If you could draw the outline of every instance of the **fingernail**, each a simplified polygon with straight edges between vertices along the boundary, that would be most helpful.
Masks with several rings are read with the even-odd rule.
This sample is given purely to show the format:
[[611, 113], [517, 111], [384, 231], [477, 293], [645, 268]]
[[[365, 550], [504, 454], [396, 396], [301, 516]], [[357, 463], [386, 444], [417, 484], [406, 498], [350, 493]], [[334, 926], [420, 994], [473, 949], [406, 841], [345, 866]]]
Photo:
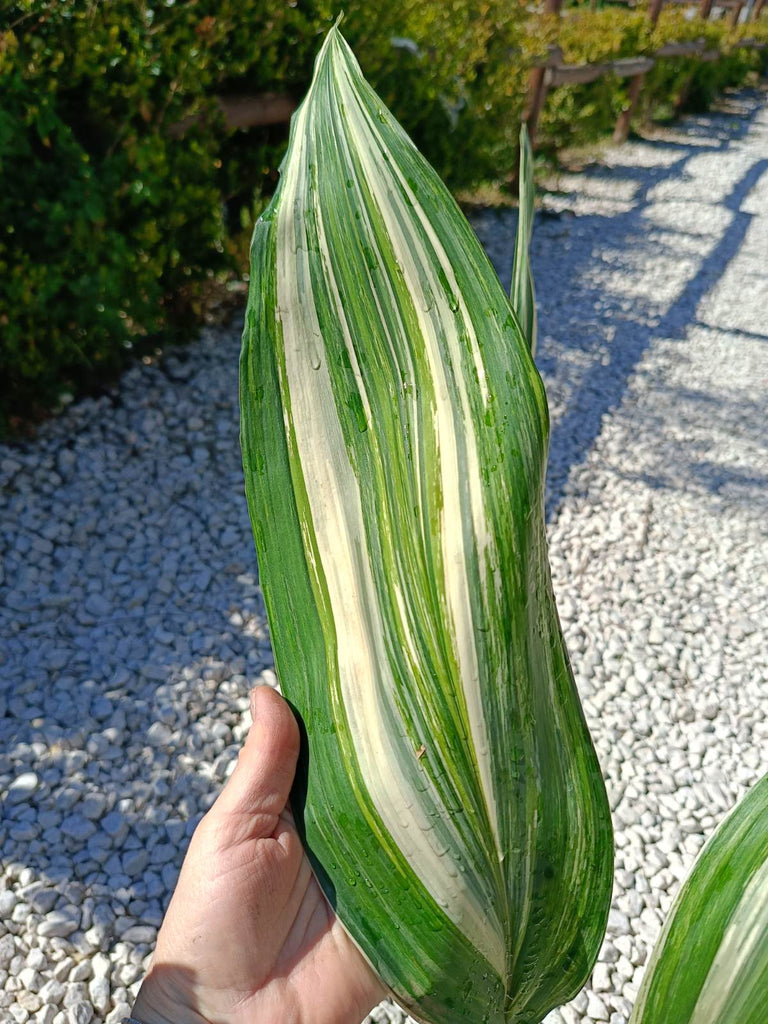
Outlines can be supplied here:
[[250, 693], [250, 710], [252, 718], [255, 720], [256, 696], [256, 692], [259, 687], [254, 687]]

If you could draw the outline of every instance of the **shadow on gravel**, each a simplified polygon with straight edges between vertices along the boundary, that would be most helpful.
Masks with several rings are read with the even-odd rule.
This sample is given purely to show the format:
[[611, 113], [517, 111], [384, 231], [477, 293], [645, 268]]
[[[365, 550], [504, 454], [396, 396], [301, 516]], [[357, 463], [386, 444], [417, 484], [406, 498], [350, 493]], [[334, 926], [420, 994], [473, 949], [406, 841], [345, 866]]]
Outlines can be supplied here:
[[[547, 517], [555, 516], [563, 501], [565, 484], [573, 467], [584, 460], [600, 432], [604, 416], [620, 404], [635, 368], [654, 338], [682, 338], [697, 322], [697, 311], [703, 299], [713, 290], [741, 248], [754, 215], [741, 209], [745, 199], [768, 168], [768, 159], [754, 159], [721, 202], [713, 202], [705, 193], [693, 198], [685, 191], [691, 187], [690, 161], [709, 154], [726, 176], [730, 171], [714, 154], [730, 160], [734, 145], [747, 136], [764, 105], [763, 93], [745, 94], [731, 102], [732, 121], [722, 114], [688, 119], [671, 140], [643, 141], [643, 148], [654, 148], [673, 157], [662, 166], [601, 166], [587, 169], [582, 176], [608, 187], [630, 182], [635, 185], [629, 210], [611, 215], [539, 214], [532, 251], [535, 280], [543, 282], [540, 303], [538, 364], [547, 384], [552, 380], [559, 383], [550, 394], [553, 427], [548, 480]], [[636, 278], [644, 260], [669, 263], [669, 279], [659, 281], [659, 301], [632, 292], [632, 275]], [[660, 198], [689, 206], [702, 203], [701, 211], [681, 214], [692, 222], [668, 227], [649, 219], [650, 208], [659, 204]], [[723, 230], [708, 234], [710, 213], [716, 213], [724, 223]], [[681, 277], [676, 296], [669, 295], [674, 276]], [[549, 295], [553, 279], [558, 282], [554, 302]], [[689, 244], [676, 253], [677, 238]], [[569, 359], [567, 373], [559, 363]]]
[[191, 831], [226, 779], [251, 719], [247, 713], [249, 687], [264, 679], [272, 659], [242, 483], [236, 409], [238, 340], [210, 335], [195, 346], [195, 374], [173, 382], [158, 366], [136, 367], [122, 380], [119, 401], [88, 399], [43, 427], [39, 440], [0, 451], [0, 806], [0, 891], [6, 882], [18, 904], [12, 934], [24, 936], [29, 914], [37, 915], [41, 937], [62, 939], [76, 954], [108, 949], [118, 938], [147, 951], [175, 881]]

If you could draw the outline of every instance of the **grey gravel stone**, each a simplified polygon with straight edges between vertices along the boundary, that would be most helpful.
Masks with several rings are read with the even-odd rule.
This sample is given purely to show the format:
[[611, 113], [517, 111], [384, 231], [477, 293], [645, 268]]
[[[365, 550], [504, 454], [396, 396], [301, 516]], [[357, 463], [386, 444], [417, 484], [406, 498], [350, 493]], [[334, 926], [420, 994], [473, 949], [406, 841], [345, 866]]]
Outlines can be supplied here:
[[68, 1011], [68, 1020], [69, 1024], [89, 1024], [93, 1018], [93, 1007], [88, 1001], [79, 1001], [70, 1007]]
[[89, 820], [81, 814], [74, 814], [65, 818], [60, 826], [63, 833], [72, 839], [80, 841], [85, 841], [96, 832], [96, 826]]
[[53, 911], [45, 916], [38, 927], [38, 934], [42, 937], [66, 937], [78, 930], [80, 922], [80, 915], [78, 910], [70, 905], [61, 909]]
[[144, 871], [149, 861], [149, 856], [146, 850], [142, 849], [138, 849], [126, 854], [123, 858], [122, 864], [125, 874], [132, 878], [141, 875]]
[[59, 899], [59, 894], [53, 889], [41, 887], [26, 896], [26, 900], [32, 909], [38, 913], [45, 915], [53, 909]]
[[125, 941], [137, 943], [154, 943], [157, 936], [157, 930], [152, 926], [133, 925], [121, 934], [121, 938]]
[[24, 772], [14, 778], [8, 787], [6, 798], [10, 804], [25, 802], [31, 799], [39, 785], [39, 780], [38, 775], [34, 772]]
[[161, 722], [154, 722], [147, 731], [147, 739], [150, 744], [157, 747], [161, 747], [169, 745], [172, 741], [172, 733], [170, 729]]
[[79, 808], [81, 813], [85, 818], [96, 821], [104, 815], [107, 804], [107, 799], [105, 795], [101, 793], [91, 793], [80, 802]]
[[16, 954], [16, 942], [13, 935], [7, 933], [4, 935], [0, 936], [0, 968], [7, 968]]

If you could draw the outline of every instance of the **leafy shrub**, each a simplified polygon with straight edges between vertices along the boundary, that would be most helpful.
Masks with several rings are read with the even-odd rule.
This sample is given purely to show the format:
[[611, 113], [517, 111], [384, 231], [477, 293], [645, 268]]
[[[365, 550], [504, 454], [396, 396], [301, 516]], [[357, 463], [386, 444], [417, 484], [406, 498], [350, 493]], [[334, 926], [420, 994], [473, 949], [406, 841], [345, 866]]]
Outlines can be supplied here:
[[[0, 45], [0, 86], [4, 99], [0, 123], [0, 219], [3, 225], [0, 247], [0, 322], [3, 332], [0, 374], [6, 412], [27, 412], [30, 400], [50, 405], [60, 394], [122, 365], [127, 347], [183, 326], [186, 309], [176, 298], [226, 265], [220, 150], [225, 133], [206, 90], [224, 76], [247, 70], [253, 60], [251, 45], [231, 32], [245, 7], [267, 37], [265, 4], [207, 3], [157, 6], [121, 0], [105, 5], [69, 0], [61, 5], [14, 3]], [[258, 56], [266, 78], [281, 71], [289, 79], [310, 62], [314, 41], [304, 25], [293, 33], [305, 48], [267, 43]], [[274, 2], [271, 16], [283, 19], [282, 36], [291, 37], [292, 9]], [[171, 127], [191, 113], [206, 114], [180, 138]]]
[[735, 46], [744, 37], [768, 39], [768, 31], [763, 24], [738, 26], [734, 30], [726, 20], [708, 21], [686, 18], [680, 10], [664, 9], [650, 39], [652, 49], [673, 41], [683, 42], [703, 40], [707, 49], [721, 51], [719, 60], [703, 62], [697, 59], [673, 58], [660, 59], [647, 77], [640, 116], [652, 117], [665, 102], [669, 111], [706, 109], [723, 89], [744, 84], [750, 74], [761, 69], [766, 59], [760, 51]]
[[[732, 28], [726, 20], [710, 21], [687, 17], [681, 10], [664, 8], [655, 27], [650, 24], [646, 11], [609, 7], [593, 12], [582, 7], [567, 10], [553, 32], [548, 28], [548, 41], [556, 38], [567, 63], [593, 63], [652, 53], [665, 43], [704, 40], [707, 48], [719, 50], [722, 55], [717, 61], [703, 62], [696, 58], [673, 57], [659, 60], [645, 78], [637, 114], [638, 120], [647, 120], [663, 109], [667, 113], [681, 109], [702, 109], [708, 107], [723, 88], [742, 85], [750, 74], [765, 65], [765, 51], [737, 48], [735, 44], [743, 37], [768, 39], [768, 29], [764, 21]], [[611, 132], [619, 114], [626, 106], [630, 79], [607, 75], [590, 84], [562, 86], [550, 92], [540, 122], [539, 145], [550, 151], [594, 141]]]
[[[215, 96], [279, 91], [300, 98], [309, 83], [314, 56], [337, 10], [332, 0], [305, 0], [294, 6], [281, 0], [118, 0], [98, 5], [89, 0], [15, 0], [5, 5], [0, 40], [0, 226], [0, 432], [9, 419], [53, 406], [64, 392], [74, 393], [119, 370], [129, 354], [188, 333], [218, 278], [245, 268], [248, 239], [263, 197], [273, 192], [287, 136], [286, 124], [235, 132], [226, 129]], [[732, 30], [722, 22], [689, 22], [676, 11], [664, 11], [655, 31], [643, 11], [572, 9], [560, 19], [531, 16], [519, 0], [433, 0], [416, 5], [407, 0], [348, 0], [343, 28], [368, 78], [440, 174], [454, 189], [507, 178], [515, 165], [518, 129], [531, 61], [557, 39], [570, 63], [598, 61], [650, 51], [661, 41], [704, 36], [728, 55], [711, 65], [682, 60], [660, 62], [645, 81], [642, 115], [673, 95], [701, 105], [722, 87], [741, 83], [765, 58], [731, 46], [740, 34], [768, 36], [764, 22]], [[551, 92], [541, 120], [539, 143], [550, 150], [596, 138], [610, 130], [626, 100], [627, 81], [611, 76], [587, 86], [564, 87]]]
[[[19, 1], [6, 6], [5, 29], [0, 35], [0, 175], [0, 329], [0, 407], [7, 418], [53, 405], [62, 393], [84, 387], [123, 366], [127, 352], [187, 332], [209, 279], [234, 267], [244, 268], [243, 242], [252, 227], [254, 195], [272, 190], [287, 136], [287, 125], [229, 133], [214, 100], [217, 94], [275, 91], [301, 96], [309, 80], [314, 56], [335, 12], [332, 0], [309, 0], [293, 7], [282, 0], [168, 0], [161, 4], [123, 0], [97, 5], [87, 0], [66, 0], [60, 3]], [[512, 162], [525, 78], [509, 74], [505, 60], [520, 32], [521, 16], [509, 17], [509, 4], [491, 0], [480, 9], [470, 0], [417, 7], [403, 0], [388, 4], [350, 0], [345, 27], [371, 77], [443, 175], [455, 184], [469, 184]], [[413, 40], [412, 50], [392, 47], [392, 36]]]

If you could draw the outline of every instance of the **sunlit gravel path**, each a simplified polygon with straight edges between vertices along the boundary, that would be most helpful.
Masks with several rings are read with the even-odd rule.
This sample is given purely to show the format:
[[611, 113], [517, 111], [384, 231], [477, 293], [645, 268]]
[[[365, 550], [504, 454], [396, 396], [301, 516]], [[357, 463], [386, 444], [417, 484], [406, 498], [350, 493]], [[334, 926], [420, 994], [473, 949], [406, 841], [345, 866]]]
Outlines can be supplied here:
[[[645, 962], [680, 880], [715, 824], [768, 766], [768, 453], [768, 108], [759, 94], [739, 94], [722, 113], [691, 120], [650, 140], [616, 148], [582, 174], [564, 175], [536, 219], [534, 258], [540, 313], [539, 363], [547, 385], [553, 424], [548, 506], [552, 566], [557, 598], [583, 701], [607, 781], [616, 831], [616, 884], [608, 935], [590, 986], [546, 1023], [627, 1022]], [[80, 403], [41, 429], [34, 443], [0, 449], [0, 1020], [46, 1024], [114, 1022], [128, 1012], [192, 830], [231, 769], [248, 723], [247, 694], [253, 683], [274, 679], [239, 464], [236, 387], [239, 330], [235, 327], [126, 374], [114, 395]], [[514, 214], [488, 211], [474, 221], [503, 278], [509, 274]], [[375, 1021], [404, 1021], [401, 1011], [386, 1003], [372, 1015]]]

